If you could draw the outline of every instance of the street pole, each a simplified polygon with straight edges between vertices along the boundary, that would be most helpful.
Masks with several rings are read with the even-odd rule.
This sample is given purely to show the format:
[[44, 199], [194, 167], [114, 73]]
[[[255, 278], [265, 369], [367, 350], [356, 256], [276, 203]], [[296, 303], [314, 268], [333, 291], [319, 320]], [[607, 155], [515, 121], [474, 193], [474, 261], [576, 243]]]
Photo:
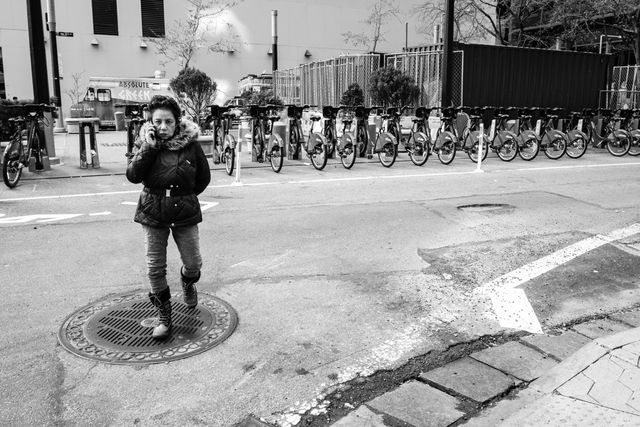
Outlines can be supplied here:
[[444, 40], [442, 68], [442, 82], [441, 107], [447, 107], [452, 104], [451, 93], [451, 86], [453, 46], [453, 32], [454, 0], [446, 0], [444, 31]]
[[53, 132], [64, 132], [64, 126], [62, 125], [64, 122], [63, 114], [61, 106], [61, 96], [60, 81], [58, 57], [57, 44], [56, 19], [55, 14], [55, 4], [54, 0], [47, 0], [47, 17], [50, 39], [50, 46], [53, 77], [53, 85], [54, 95], [56, 99], [56, 105], [58, 109], [58, 118], [56, 122], [56, 126]]
[[405, 52], [408, 52], [408, 36], [409, 22], [405, 23]]
[[[277, 41], [278, 38], [277, 33], [277, 20], [278, 10], [271, 10], [271, 20], [272, 26], [271, 24], [272, 34], [272, 71], [275, 72], [278, 68], [278, 64]], [[273, 77], [275, 80], [275, 75]]]
[[40, 0], [27, 0], [27, 6], [28, 29], [31, 61], [32, 79], [34, 102], [49, 104], [50, 100], [49, 95], [48, 76], [46, 62], [46, 55], [44, 43], [44, 35], [42, 17], [42, 10]]

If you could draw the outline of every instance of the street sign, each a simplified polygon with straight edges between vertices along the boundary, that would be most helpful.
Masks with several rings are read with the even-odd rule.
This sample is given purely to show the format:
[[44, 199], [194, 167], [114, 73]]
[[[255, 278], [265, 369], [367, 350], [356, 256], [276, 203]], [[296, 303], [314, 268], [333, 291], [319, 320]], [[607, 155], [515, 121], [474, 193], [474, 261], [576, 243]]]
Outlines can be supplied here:
[[74, 33], [72, 32], [64, 32], [60, 31], [56, 33], [58, 34], [56, 35], [63, 37], [73, 37], [74, 35]]

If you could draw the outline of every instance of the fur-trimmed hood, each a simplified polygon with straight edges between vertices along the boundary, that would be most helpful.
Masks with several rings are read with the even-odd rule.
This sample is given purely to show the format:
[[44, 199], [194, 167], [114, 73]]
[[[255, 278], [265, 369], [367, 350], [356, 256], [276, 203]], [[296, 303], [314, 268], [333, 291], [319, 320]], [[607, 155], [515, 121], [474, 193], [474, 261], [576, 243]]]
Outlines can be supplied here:
[[[197, 124], [190, 120], [182, 118], [179, 123], [179, 128], [176, 134], [171, 138], [167, 140], [156, 139], [160, 149], [166, 149], [172, 151], [177, 151], [182, 149], [197, 140], [200, 132], [200, 128]], [[147, 122], [141, 127], [138, 140], [136, 142], [138, 149], [144, 142], [148, 142], [146, 136], [149, 128], [154, 126], [151, 122]]]

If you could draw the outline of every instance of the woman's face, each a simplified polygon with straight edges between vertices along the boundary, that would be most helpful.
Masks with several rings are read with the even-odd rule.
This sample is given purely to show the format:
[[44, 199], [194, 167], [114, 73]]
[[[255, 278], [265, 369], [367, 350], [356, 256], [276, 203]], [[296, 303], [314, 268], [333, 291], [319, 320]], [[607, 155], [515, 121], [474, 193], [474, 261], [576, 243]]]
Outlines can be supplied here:
[[176, 122], [174, 117], [170, 110], [161, 108], [155, 110], [152, 115], [152, 122], [156, 129], [156, 133], [158, 138], [164, 140], [171, 138], [174, 135], [176, 127]]

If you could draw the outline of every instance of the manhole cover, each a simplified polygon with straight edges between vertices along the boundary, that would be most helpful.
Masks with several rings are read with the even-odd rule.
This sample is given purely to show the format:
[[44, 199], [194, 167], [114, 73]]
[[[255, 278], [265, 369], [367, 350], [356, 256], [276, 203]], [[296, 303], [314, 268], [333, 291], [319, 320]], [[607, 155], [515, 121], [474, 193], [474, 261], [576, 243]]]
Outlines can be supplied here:
[[484, 204], [473, 204], [458, 206], [457, 209], [465, 211], [474, 212], [478, 212], [493, 211], [507, 209], [513, 209], [514, 206], [507, 204], [494, 204], [486, 203]]
[[201, 353], [219, 344], [232, 334], [237, 324], [237, 314], [229, 304], [219, 298], [199, 292], [199, 304], [194, 308], [188, 308], [182, 301], [182, 295], [178, 293], [172, 295], [173, 319], [172, 334], [168, 339], [161, 341], [153, 339], [151, 335], [157, 320], [157, 310], [151, 305], [146, 292], [134, 294], [130, 293], [104, 299], [84, 307], [73, 314], [63, 323], [58, 335], [61, 345], [70, 352], [82, 357], [114, 364], [148, 364], [165, 362], [179, 359]]

